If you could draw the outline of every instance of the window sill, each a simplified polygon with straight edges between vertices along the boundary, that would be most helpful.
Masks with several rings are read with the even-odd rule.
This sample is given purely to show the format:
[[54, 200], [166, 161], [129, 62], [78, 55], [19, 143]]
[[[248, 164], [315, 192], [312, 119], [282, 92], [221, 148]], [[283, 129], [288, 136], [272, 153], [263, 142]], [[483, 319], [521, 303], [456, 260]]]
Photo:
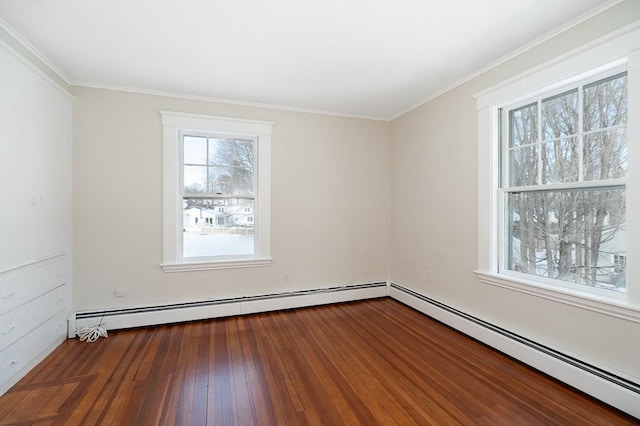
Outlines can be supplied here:
[[532, 281], [499, 274], [479, 271], [475, 271], [480, 281], [486, 284], [493, 285], [531, 295], [588, 310], [634, 322], [640, 323], [640, 306], [630, 305], [626, 299], [611, 297], [607, 297], [569, 289], [565, 289], [553, 288], [549, 286]]
[[187, 272], [209, 270], [232, 269], [245, 268], [262, 267], [270, 265], [273, 260], [270, 258], [254, 258], [250, 259], [233, 260], [211, 261], [190, 262], [172, 263], [165, 263], [161, 265], [164, 271], [169, 273], [174, 272]]

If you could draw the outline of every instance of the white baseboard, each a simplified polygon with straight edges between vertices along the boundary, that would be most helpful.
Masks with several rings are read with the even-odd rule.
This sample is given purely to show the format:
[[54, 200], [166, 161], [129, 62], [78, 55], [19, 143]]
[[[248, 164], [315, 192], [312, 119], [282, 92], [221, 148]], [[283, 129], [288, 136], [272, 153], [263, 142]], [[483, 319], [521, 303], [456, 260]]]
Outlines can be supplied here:
[[144, 306], [120, 309], [113, 309], [102, 311], [80, 311], [71, 314], [69, 324], [69, 338], [75, 337], [75, 330], [73, 326], [77, 320], [87, 326], [97, 325], [102, 321], [106, 330], [112, 330], [214, 318], [288, 309], [335, 303], [382, 297], [386, 297], [388, 293], [386, 282], [377, 282], [339, 287], [275, 294], [214, 300], [206, 300], [179, 304], [152, 306]]
[[563, 354], [476, 318], [391, 282], [389, 289], [389, 296], [449, 326], [571, 386], [635, 417], [640, 419], [640, 385], [629, 380], [607, 372], [602, 369]]

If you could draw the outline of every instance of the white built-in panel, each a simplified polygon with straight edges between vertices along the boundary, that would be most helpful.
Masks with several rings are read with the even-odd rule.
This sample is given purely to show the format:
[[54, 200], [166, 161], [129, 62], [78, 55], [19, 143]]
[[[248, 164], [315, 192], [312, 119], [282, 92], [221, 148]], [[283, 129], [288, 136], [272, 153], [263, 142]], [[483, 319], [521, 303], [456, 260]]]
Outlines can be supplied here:
[[0, 272], [0, 316], [66, 283], [69, 281], [68, 266], [65, 260], [66, 255], [61, 255], [46, 261], [42, 261], [20, 268], [15, 269], [4, 273]]
[[72, 97], [65, 89], [13, 49], [8, 35], [0, 32], [0, 371], [0, 394], [5, 392], [65, 338], [68, 313], [71, 307], [72, 188]]
[[61, 312], [41, 326], [37, 328], [6, 349], [0, 352], [0, 394], [5, 392], [41, 360], [51, 351], [66, 338], [67, 313]]
[[58, 314], [67, 310], [67, 289], [64, 284], [45, 294], [31, 302], [5, 314], [0, 317], [0, 352], [7, 347], [45, 323]]

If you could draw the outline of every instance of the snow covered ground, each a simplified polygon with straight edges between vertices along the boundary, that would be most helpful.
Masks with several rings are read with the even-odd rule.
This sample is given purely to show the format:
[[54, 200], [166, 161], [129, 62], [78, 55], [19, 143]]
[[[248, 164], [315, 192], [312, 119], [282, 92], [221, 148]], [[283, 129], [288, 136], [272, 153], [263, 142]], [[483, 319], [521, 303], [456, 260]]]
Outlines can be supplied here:
[[250, 236], [231, 234], [202, 234], [186, 232], [183, 235], [184, 257], [216, 256], [225, 255], [249, 255], [254, 253], [254, 237]]

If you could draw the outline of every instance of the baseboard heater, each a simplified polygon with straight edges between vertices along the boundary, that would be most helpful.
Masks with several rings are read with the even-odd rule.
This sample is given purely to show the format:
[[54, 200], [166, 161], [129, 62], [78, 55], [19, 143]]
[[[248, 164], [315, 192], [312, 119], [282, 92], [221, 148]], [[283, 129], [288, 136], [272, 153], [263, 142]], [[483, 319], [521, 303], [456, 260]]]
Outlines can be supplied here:
[[389, 294], [393, 298], [502, 352], [578, 389], [634, 416], [640, 418], [640, 384], [563, 353], [459, 310], [455, 308], [394, 283], [389, 284]]
[[77, 321], [94, 325], [102, 321], [106, 329], [110, 330], [179, 322], [270, 311], [372, 298], [387, 296], [387, 282], [372, 282], [367, 283], [316, 289], [248, 296], [194, 301], [190, 302], [100, 310], [83, 311], [75, 312], [70, 319], [69, 337], [75, 337], [75, 331], [72, 326]]

